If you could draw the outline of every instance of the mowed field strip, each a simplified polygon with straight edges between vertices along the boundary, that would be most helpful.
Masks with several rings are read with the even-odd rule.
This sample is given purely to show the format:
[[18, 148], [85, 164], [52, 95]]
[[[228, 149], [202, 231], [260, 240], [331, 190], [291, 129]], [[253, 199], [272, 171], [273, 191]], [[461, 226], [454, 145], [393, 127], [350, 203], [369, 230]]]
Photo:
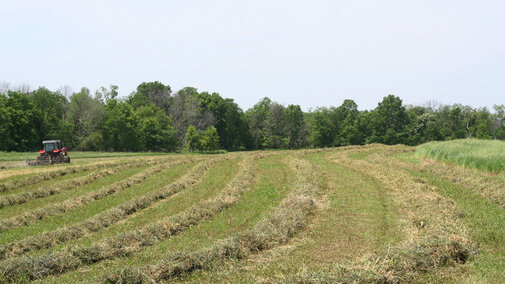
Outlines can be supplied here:
[[33, 168], [21, 167], [4, 169], [8, 174], [0, 174], [0, 282], [73, 283], [164, 283], [182, 282], [213, 283], [408, 283], [499, 283], [505, 276], [505, 175], [497, 166], [468, 168], [429, 156], [424, 148], [373, 145], [310, 150], [241, 152], [213, 155], [166, 155], [74, 160], [72, 164]]

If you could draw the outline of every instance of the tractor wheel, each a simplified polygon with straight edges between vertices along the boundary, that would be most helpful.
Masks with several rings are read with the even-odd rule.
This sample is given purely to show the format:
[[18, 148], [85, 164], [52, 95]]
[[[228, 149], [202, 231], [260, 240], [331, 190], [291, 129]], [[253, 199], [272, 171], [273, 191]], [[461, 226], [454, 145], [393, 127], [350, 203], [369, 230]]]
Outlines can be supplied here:
[[64, 158], [64, 163], [70, 163], [70, 157], [68, 156]]

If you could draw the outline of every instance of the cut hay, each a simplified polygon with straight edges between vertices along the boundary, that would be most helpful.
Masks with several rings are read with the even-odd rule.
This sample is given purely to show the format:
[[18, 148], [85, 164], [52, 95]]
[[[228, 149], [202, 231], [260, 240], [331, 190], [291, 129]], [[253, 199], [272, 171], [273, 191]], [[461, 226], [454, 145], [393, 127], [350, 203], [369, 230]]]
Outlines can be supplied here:
[[[85, 205], [108, 196], [124, 190], [134, 185], [139, 184], [149, 177], [170, 167], [186, 163], [193, 161], [193, 159], [188, 159], [184, 161], [176, 161], [165, 163], [158, 165], [159, 162], [148, 161], [138, 162], [137, 167], [148, 165], [155, 165], [124, 180], [116, 182], [110, 185], [105, 186], [100, 189], [81, 196], [66, 200], [57, 204], [53, 204], [33, 210], [25, 212], [21, 215], [0, 221], [0, 232], [13, 229], [33, 223], [48, 217], [64, 213], [68, 211]], [[110, 169], [112, 171], [117, 172], [116, 170]]]
[[86, 171], [91, 171], [104, 168], [117, 167], [115, 166], [131, 164], [139, 161], [137, 160], [135, 161], [125, 161], [100, 163], [96, 163], [88, 165], [74, 166], [65, 167], [61, 169], [52, 171], [44, 172], [38, 172], [35, 174], [19, 179], [13, 181], [0, 184], [0, 192], [5, 192], [17, 189], [22, 187], [39, 183], [53, 179], [58, 177], [81, 172]]
[[182, 254], [172, 254], [158, 264], [141, 268], [128, 268], [106, 276], [106, 282], [115, 283], [132, 283], [132, 281], [142, 281], [138, 283], [155, 283], [182, 276], [195, 270], [208, 269], [227, 260], [240, 260], [260, 251], [272, 248], [286, 242], [290, 239], [306, 225], [309, 216], [315, 207], [315, 200], [319, 181], [321, 177], [317, 168], [305, 161], [297, 159], [290, 163], [296, 170], [301, 172], [295, 191], [283, 200], [271, 215], [257, 224], [251, 229], [245, 232], [217, 242], [211, 247], [190, 253]]
[[142, 229], [120, 233], [115, 237], [98, 242], [87, 247], [68, 247], [61, 251], [31, 258], [32, 257], [19, 257], [8, 259], [0, 264], [0, 273], [6, 281], [16, 281], [22, 278], [33, 280], [49, 275], [62, 273], [66, 271], [75, 269], [83, 265], [87, 265], [109, 259], [124, 257], [143, 248], [160, 242], [196, 224], [217, 214], [238, 200], [240, 196], [250, 185], [253, 181], [256, 167], [253, 160], [264, 156], [256, 155], [245, 159], [240, 164], [241, 170], [225, 188], [220, 196], [201, 202], [178, 214], [147, 225]]
[[123, 203], [76, 224], [40, 234], [35, 236], [11, 243], [0, 247], [0, 251], [3, 258], [10, 257], [23, 254], [30, 251], [48, 248], [67, 241], [80, 238], [87, 234], [99, 231], [126, 218], [130, 215], [147, 207], [157, 201], [166, 198], [199, 181], [204, 174], [215, 161], [209, 161], [201, 164], [196, 167], [177, 181], [159, 190], [137, 197], [132, 200]]
[[455, 241], [450, 242], [436, 240], [423, 244], [407, 248], [392, 248], [378, 255], [365, 258], [361, 263], [339, 264], [333, 265], [320, 270], [306, 269], [302, 269], [295, 274], [283, 276], [278, 279], [270, 279], [266, 282], [299, 283], [389, 283], [393, 284], [398, 283], [413, 283], [418, 282], [421, 274], [432, 274], [440, 273], [441, 268], [465, 264], [475, 252], [471, 246]]
[[117, 166], [96, 171], [84, 176], [69, 180], [63, 181], [46, 186], [37, 189], [15, 194], [4, 196], [0, 196], [0, 209], [7, 206], [25, 203], [32, 200], [49, 196], [71, 189], [89, 184], [96, 180], [116, 173], [125, 169], [139, 167], [145, 165], [145, 163], [140, 163], [129, 163], [117, 165]]

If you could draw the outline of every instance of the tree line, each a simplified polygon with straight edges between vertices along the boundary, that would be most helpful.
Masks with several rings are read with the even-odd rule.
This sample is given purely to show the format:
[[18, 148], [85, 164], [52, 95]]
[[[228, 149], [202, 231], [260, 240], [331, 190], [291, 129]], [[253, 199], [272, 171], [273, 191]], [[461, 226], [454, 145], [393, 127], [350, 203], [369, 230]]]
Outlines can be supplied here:
[[195, 88], [187, 87], [175, 92], [167, 85], [157, 81], [141, 83], [128, 97], [118, 97], [118, 87], [113, 85], [108, 88], [103, 87], [93, 93], [86, 87], [77, 92], [72, 92], [67, 88], [52, 91], [42, 86], [33, 91], [26, 87], [15, 89], [3, 86], [0, 90], [0, 151], [32, 151], [40, 149], [43, 140], [60, 139], [72, 150], [95, 151], [153, 151], [170, 152], [185, 149], [192, 151], [275, 149], [290, 149], [370, 144], [375, 143], [416, 145], [430, 141], [439, 141], [471, 137], [483, 139], [505, 139], [505, 105], [495, 105], [492, 112], [486, 108], [474, 108], [460, 104], [415, 106], [405, 105], [399, 97], [392, 95], [385, 96], [375, 109], [360, 111], [355, 101], [347, 99], [338, 107], [321, 107], [304, 113], [299, 105], [282, 105], [265, 97], [245, 112], [231, 99], [222, 97], [217, 93], [199, 92]]

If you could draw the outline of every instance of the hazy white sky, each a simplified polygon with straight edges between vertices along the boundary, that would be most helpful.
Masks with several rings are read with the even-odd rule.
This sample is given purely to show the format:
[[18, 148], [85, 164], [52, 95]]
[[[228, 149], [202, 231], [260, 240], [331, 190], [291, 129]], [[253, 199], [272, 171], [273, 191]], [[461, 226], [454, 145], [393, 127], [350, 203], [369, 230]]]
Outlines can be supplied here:
[[66, 83], [77, 90], [84, 85], [93, 91], [101, 86], [118, 85], [121, 95], [128, 95], [140, 82], [157, 80], [171, 86], [174, 91], [186, 86], [195, 86], [201, 91], [214, 91], [233, 99], [245, 110], [265, 96], [284, 104], [299, 104], [306, 110], [312, 107], [338, 105], [346, 98], [354, 99], [361, 109], [372, 109], [386, 95], [391, 93], [399, 96], [408, 104], [421, 104], [429, 100], [436, 100], [442, 103], [457, 103], [490, 107], [494, 104], [505, 104], [505, 0], [443, 0], [394, 1], [324, 0], [240, 1], [208, 0], [160, 1], [152, 0], [139, 1], [111, 0], [48, 1], [0, 0], [0, 80], [14, 84], [29, 83], [32, 87], [45, 86], [54, 91]]

